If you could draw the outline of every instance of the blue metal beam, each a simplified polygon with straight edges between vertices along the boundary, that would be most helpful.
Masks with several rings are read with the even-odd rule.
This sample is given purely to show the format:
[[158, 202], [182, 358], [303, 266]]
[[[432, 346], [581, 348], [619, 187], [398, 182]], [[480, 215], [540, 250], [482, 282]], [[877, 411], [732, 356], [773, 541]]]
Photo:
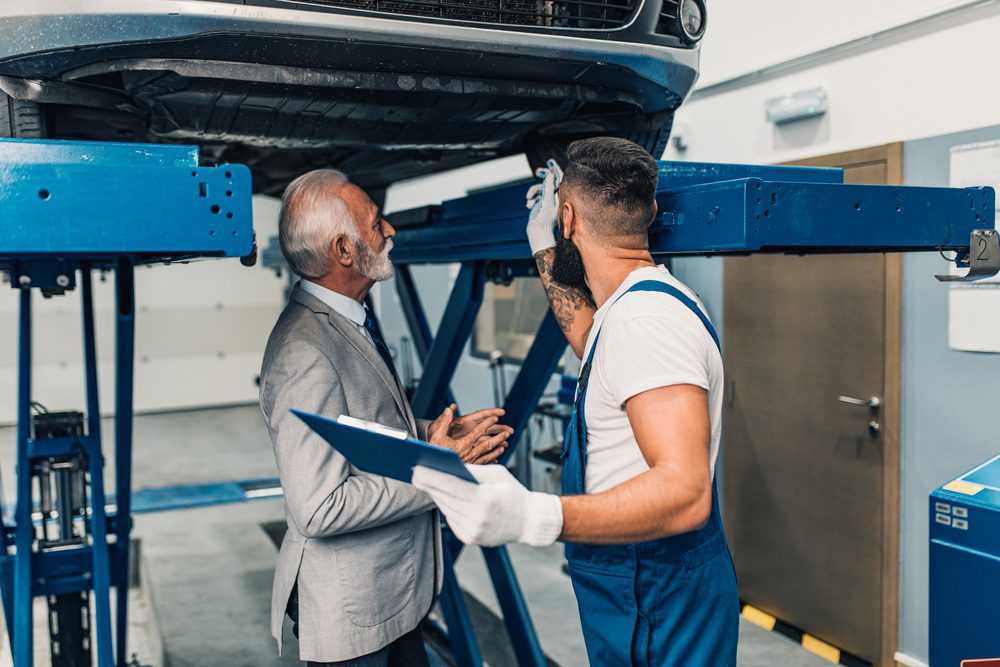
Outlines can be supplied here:
[[530, 349], [509, 392], [504, 406], [505, 414], [504, 422], [515, 429], [507, 450], [501, 459], [501, 463], [505, 463], [512, 455], [530, 421], [531, 417], [549, 382], [567, 345], [566, 339], [554, 315], [550, 308], [540, 326]]
[[433, 338], [412, 274], [410, 267], [406, 265], [400, 265], [395, 268], [395, 282], [404, 316], [407, 322], [417, 355], [422, 365], [425, 364], [430, 351]]
[[100, 441], [88, 436], [81, 439], [87, 451], [91, 490], [90, 497], [91, 501], [90, 532], [92, 539], [92, 547], [90, 551], [92, 563], [91, 574], [96, 616], [95, 629], [97, 652], [97, 663], [99, 667], [114, 667], [110, 605], [111, 563], [107, 534], [107, 517], [105, 513], [104, 472], [104, 464]]
[[446, 392], [463, 353], [482, 302], [485, 279], [485, 264], [481, 262], [463, 264], [457, 277], [431, 349], [424, 367], [420, 383], [412, 401], [412, 408], [415, 415], [420, 418], [433, 419], [438, 411], [444, 407]]
[[18, 443], [17, 466], [17, 497], [15, 513], [16, 531], [15, 546], [17, 558], [14, 564], [13, 591], [13, 616], [8, 616], [8, 625], [13, 625], [13, 663], [19, 667], [30, 667], [33, 659], [32, 650], [33, 629], [32, 560], [34, 529], [31, 519], [32, 501], [30, 462], [28, 455], [31, 423], [30, 409], [32, 348], [31, 343], [31, 289], [21, 288], [20, 293], [19, 336], [19, 379], [17, 439]]
[[142, 262], [206, 256], [239, 257], [249, 255], [253, 246], [250, 170], [243, 165], [197, 166], [197, 149], [189, 147], [94, 144], [87, 142], [34, 142], [0, 139], [0, 177], [5, 185], [0, 192], [0, 266], [7, 269], [10, 259], [76, 258], [112, 260], [121, 255], [135, 256]]
[[96, 340], [94, 333], [92, 278], [89, 263], [84, 263], [81, 278], [81, 290], [83, 325], [83, 348], [87, 409], [87, 436], [83, 440], [86, 449], [91, 479], [91, 531], [94, 546], [89, 549], [93, 567], [93, 585], [95, 592], [97, 662], [101, 667], [113, 665], [109, 592], [112, 568], [106, 535], [107, 527], [103, 481], [104, 460], [101, 444], [101, 435]]
[[443, 577], [443, 586], [439, 601], [446, 623], [453, 656], [458, 667], [481, 667], [483, 663], [482, 657], [464, 599], [454, 571], [454, 564], [457, 557], [449, 546], [448, 531], [444, 532], [442, 543], [444, 568]]
[[117, 667], [126, 667], [128, 660], [126, 637], [128, 613], [129, 563], [131, 520], [131, 493], [134, 361], [135, 317], [134, 268], [129, 258], [119, 258], [116, 271], [116, 355], [115, 474], [116, 510], [113, 531], [116, 535], [117, 553], [115, 582], [117, 595], [116, 619]]
[[[82, 262], [81, 267], [81, 302], [83, 333], [83, 352], [85, 373], [87, 434], [100, 442], [101, 434], [101, 417], [100, 413], [96, 343], [93, 300], [92, 273], [90, 262]], [[43, 443], [39, 442], [35, 446]]]
[[650, 243], [657, 253], [668, 255], [761, 252], [844, 252], [967, 249], [972, 230], [993, 225], [994, 195], [992, 188], [934, 188], [891, 186], [786, 183], [743, 179], [698, 186], [662, 194], [658, 199], [663, 213], [660, 224], [651, 230]]
[[130, 169], [136, 166], [199, 167], [199, 151], [196, 146], [161, 144], [85, 141], [87, 142], [58, 140], [5, 138], [0, 141], [3, 162], [22, 164], [95, 164]]
[[482, 552], [494, 587], [511, 643], [520, 666], [544, 667], [548, 664], [543, 653], [506, 548], [501, 546], [492, 548], [483, 548]]
[[[20, 290], [17, 503], [14, 513], [13, 542], [4, 528], [4, 552], [0, 557], [0, 587], [16, 665], [26, 667], [32, 664], [32, 597], [92, 589], [96, 615], [94, 633], [99, 667], [126, 666], [126, 647], [129, 539], [131, 527], [131, 466], [134, 341], [134, 265], [143, 263], [181, 261], [199, 257], [246, 257], [253, 249], [250, 171], [242, 165], [200, 167], [196, 147], [60, 141], [0, 140], [0, 270], [11, 272], [11, 286]], [[31, 437], [31, 288], [40, 288], [47, 296], [75, 289], [76, 271], [80, 269], [86, 391], [87, 428], [85, 436], [34, 441]], [[36, 553], [31, 479], [33, 457], [74, 456], [82, 445], [87, 457], [90, 498], [89, 545], [57, 551], [42, 550]], [[93, 301], [93, 269], [115, 270], [117, 292], [115, 470], [117, 510], [109, 521], [104, 482]], [[112, 641], [110, 587], [117, 587], [116, 641]], [[109, 530], [115, 534], [115, 545], [109, 544]]]
[[[414, 413], [420, 416], [432, 416], [441, 400], [434, 402], [434, 397], [441, 397], [446, 392], [471, 332], [480, 305], [488, 267], [480, 262], [464, 263], [456, 280], [437, 335], [428, 354], [424, 355], [424, 373], [413, 402]], [[548, 312], [504, 406], [507, 412], [504, 421], [515, 428], [515, 435], [505, 456], [510, 456], [567, 343], [554, 316]], [[504, 619], [519, 665], [541, 666], [547, 664], [506, 551], [502, 549], [483, 549], [492, 581], [502, 608]], [[453, 566], [464, 546], [446, 529], [442, 540], [445, 557], [441, 602], [456, 663], [462, 667], [475, 667], [483, 663]], [[430, 335], [415, 286], [407, 266], [397, 268], [397, 283], [407, 320], [414, 339], [426, 340]], [[418, 342], [418, 354], [426, 344]]]
[[[402, 310], [413, 341], [416, 354], [422, 368], [426, 367], [433, 339], [427, 319], [409, 266], [401, 265], [395, 268], [395, 282]], [[455, 403], [454, 396], [449, 386], [445, 395], [447, 403]]]
[[[651, 227], [650, 248], [654, 256], [726, 254], [756, 252], [850, 252], [932, 250], [967, 250], [972, 229], [993, 227], [993, 193], [991, 188], [966, 189], [852, 185], [842, 184], [842, 170], [792, 167], [762, 167], [662, 162], [657, 202], [660, 214]], [[407, 211], [411, 226], [399, 228], [392, 260], [398, 264], [487, 260], [531, 260], [531, 254], [524, 236], [525, 216], [523, 200], [526, 183], [473, 195], [428, 210], [424, 223], [411, 224], [415, 216]]]

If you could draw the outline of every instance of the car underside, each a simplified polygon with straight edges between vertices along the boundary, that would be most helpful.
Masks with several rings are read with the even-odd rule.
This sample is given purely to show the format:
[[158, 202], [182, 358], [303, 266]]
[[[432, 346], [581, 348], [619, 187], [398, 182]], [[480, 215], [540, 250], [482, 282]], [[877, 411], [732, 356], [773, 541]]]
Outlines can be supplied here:
[[[9, 43], [0, 52], [0, 88], [7, 99], [0, 113], [0, 132], [18, 136], [199, 145], [205, 161], [244, 163], [253, 169], [255, 191], [278, 195], [290, 179], [309, 169], [331, 165], [346, 171], [361, 185], [376, 192], [397, 181], [524, 151], [536, 163], [577, 137], [608, 134], [631, 137], [653, 152], [664, 150], [673, 114], [696, 79], [697, 51], [670, 44], [677, 39], [634, 28], [645, 12], [634, 8], [628, 42], [620, 34], [591, 29], [600, 18], [575, 19], [576, 28], [552, 28], [553, 18], [529, 16], [532, 25], [471, 22], [470, 11], [499, 0], [452, 1], [453, 13], [440, 16], [450, 6], [436, 1], [438, 16], [417, 16], [421, 3], [396, 3], [406, 16], [386, 16], [398, 7], [383, 1], [377, 12], [357, 8], [369, 0], [345, 0], [337, 7], [272, 2], [258, 8], [224, 2], [148, 0], [125, 3], [115, 1], [103, 12], [80, 13], [79, 2], [32, 3], [32, 12], [0, 9], [0, 26], [6, 34], [24, 35], [27, 24], [59, 16], [70, 35], [45, 45]], [[618, 15], [603, 7], [601, 17], [625, 16], [626, 5], [616, 5]], [[534, 10], [556, 4], [521, 4]]]

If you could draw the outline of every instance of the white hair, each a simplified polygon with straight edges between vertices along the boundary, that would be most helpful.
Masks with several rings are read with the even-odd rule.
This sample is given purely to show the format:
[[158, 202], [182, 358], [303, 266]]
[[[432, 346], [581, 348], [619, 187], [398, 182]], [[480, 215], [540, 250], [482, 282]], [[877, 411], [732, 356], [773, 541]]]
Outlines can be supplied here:
[[279, 222], [279, 239], [282, 252], [291, 270], [302, 277], [316, 279], [326, 274], [329, 268], [331, 246], [336, 236], [344, 236], [356, 243], [361, 240], [353, 216], [342, 198], [334, 196], [323, 196], [336, 193], [339, 189], [350, 182], [343, 172], [333, 169], [317, 169], [297, 177], [288, 185], [283, 194]]

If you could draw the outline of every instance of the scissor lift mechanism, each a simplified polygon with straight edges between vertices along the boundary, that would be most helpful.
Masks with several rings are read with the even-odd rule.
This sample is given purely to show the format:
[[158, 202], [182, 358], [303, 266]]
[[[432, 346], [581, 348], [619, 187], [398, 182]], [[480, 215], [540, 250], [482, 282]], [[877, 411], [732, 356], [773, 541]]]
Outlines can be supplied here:
[[[839, 253], [918, 251], [955, 251], [958, 265], [971, 267], [966, 280], [995, 274], [1000, 268], [1000, 255], [994, 223], [994, 191], [990, 188], [959, 189], [889, 186], [845, 185], [841, 169], [660, 162], [659, 215], [649, 234], [653, 257], [763, 253]], [[393, 255], [398, 293], [423, 372], [412, 402], [415, 415], [430, 419], [451, 399], [450, 384], [471, 333], [487, 281], [507, 283], [512, 279], [538, 275], [525, 236], [525, 182], [390, 216], [397, 230]], [[567, 344], [551, 311], [542, 322], [503, 407], [515, 434], [504, 457], [510, 457]], [[482, 549], [519, 665], [547, 665], [505, 547]], [[456, 662], [463, 667], [481, 666], [482, 658], [453, 568], [464, 545], [445, 531], [445, 585], [440, 602]], [[410, 267], [417, 264], [462, 263], [436, 335], [432, 338]]]
[[[32, 598], [93, 590], [96, 615], [94, 630], [97, 665], [125, 667], [131, 490], [132, 393], [134, 350], [134, 266], [147, 263], [183, 261], [200, 257], [245, 257], [253, 253], [249, 171], [243, 166], [199, 167], [197, 150], [191, 147], [8, 140], [0, 142], [0, 264], [20, 293], [19, 340], [17, 500], [13, 524], [0, 525], [4, 549], [0, 561], [3, 607], [17, 667], [32, 665]], [[653, 256], [736, 254], [760, 252], [799, 253], [953, 250], [974, 278], [1000, 270], [1000, 249], [993, 226], [994, 194], [990, 188], [958, 189], [842, 185], [841, 170], [662, 162], [658, 205], [662, 214], [650, 234]], [[451, 398], [449, 386], [481, 304], [486, 280], [504, 282], [536, 274], [524, 233], [523, 183], [392, 216], [397, 228], [397, 284], [409, 328], [425, 371], [412, 402], [416, 415], [431, 417]], [[37, 288], [47, 295], [75, 289], [78, 271], [81, 290], [87, 426], [81, 435], [38, 439], [31, 435], [31, 289]], [[36, 552], [32, 463], [83, 454], [89, 472], [87, 535], [80, 546]], [[115, 507], [109, 512], [103, 479], [92, 283], [93, 270], [116, 273]], [[504, 406], [516, 434], [509, 455], [555, 369], [566, 343], [552, 314], [546, 315]], [[518, 662], [522, 665], [546, 664], [505, 547], [483, 550]], [[482, 659], [452, 566], [463, 547], [452, 535], [445, 535], [445, 587], [441, 601], [455, 658], [461, 666], [482, 665]], [[432, 337], [410, 269], [411, 264], [462, 262], [436, 337]], [[117, 588], [117, 614], [111, 623], [110, 588]]]
[[[0, 525], [4, 549], [0, 557], [3, 609], [17, 667], [32, 665], [32, 601], [35, 596], [58, 596], [92, 590], [95, 613], [94, 638], [96, 665], [125, 667], [131, 514], [131, 466], [134, 342], [134, 267], [141, 264], [181, 261], [202, 257], [249, 257], [253, 248], [250, 171], [242, 164], [208, 168], [199, 166], [196, 147], [25, 140], [1, 140], [0, 145], [0, 271], [8, 272], [12, 287], [20, 291], [17, 432], [17, 495], [13, 525]], [[31, 429], [32, 289], [38, 288], [47, 296], [75, 289], [79, 271], [86, 397], [86, 427], [81, 435], [33, 439]], [[35, 514], [31, 469], [36, 463], [75, 457], [86, 462], [88, 511], [75, 519], [87, 526], [78, 544], [43, 550], [36, 539]], [[92, 280], [93, 271], [114, 272], [116, 281], [115, 424], [115, 498], [110, 509], [104, 481]], [[116, 623], [111, 623], [110, 588], [117, 588]]]

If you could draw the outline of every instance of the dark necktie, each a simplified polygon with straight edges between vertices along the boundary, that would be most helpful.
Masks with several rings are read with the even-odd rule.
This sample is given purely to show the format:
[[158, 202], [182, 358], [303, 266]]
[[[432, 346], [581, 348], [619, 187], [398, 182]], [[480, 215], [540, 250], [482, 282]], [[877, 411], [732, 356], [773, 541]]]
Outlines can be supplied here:
[[373, 342], [376, 349], [385, 363], [391, 374], [396, 378], [396, 373], [391, 355], [385, 343], [379, 334], [373, 317], [368, 309], [366, 309], [364, 327], [369, 334]]

